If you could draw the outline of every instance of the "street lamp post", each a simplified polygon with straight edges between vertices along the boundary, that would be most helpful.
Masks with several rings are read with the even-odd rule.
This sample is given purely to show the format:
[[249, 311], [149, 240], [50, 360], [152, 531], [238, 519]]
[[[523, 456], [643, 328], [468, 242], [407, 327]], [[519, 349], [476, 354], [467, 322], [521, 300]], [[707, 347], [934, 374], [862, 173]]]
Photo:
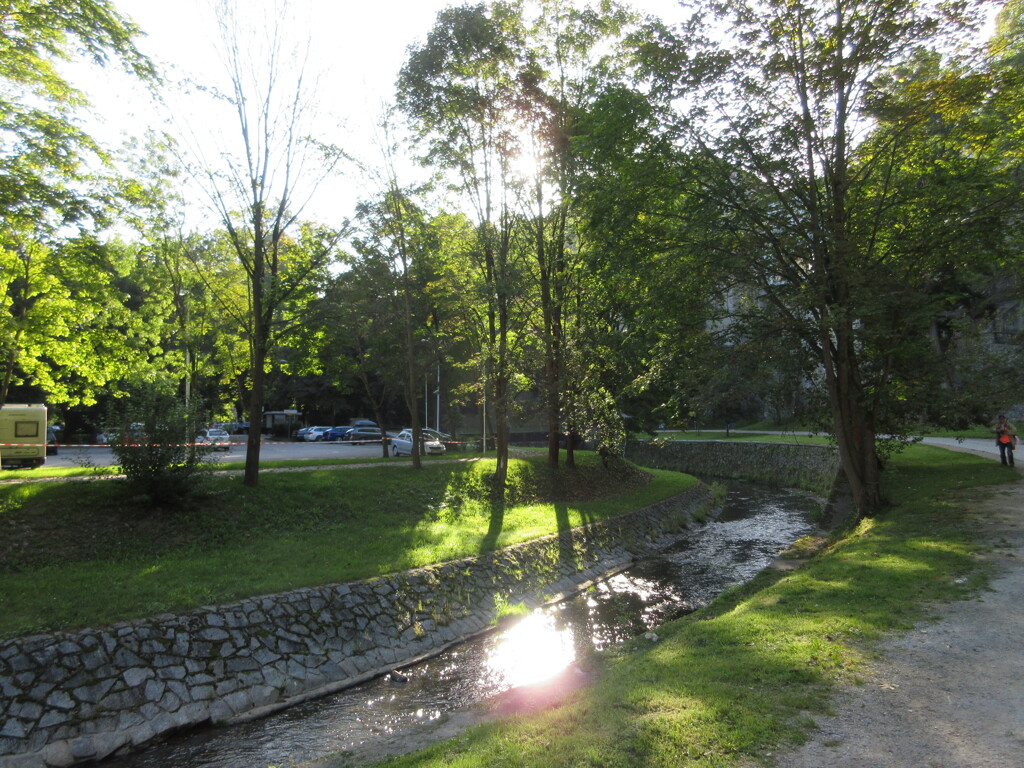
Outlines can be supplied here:
[[437, 372], [435, 395], [435, 428], [437, 432], [440, 432], [440, 373], [440, 363], [438, 360], [436, 372]]

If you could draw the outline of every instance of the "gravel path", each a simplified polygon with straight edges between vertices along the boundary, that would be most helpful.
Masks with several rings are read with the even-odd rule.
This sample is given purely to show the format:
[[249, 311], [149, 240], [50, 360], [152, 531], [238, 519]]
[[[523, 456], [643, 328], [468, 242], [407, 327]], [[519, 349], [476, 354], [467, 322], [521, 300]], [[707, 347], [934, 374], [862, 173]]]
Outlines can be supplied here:
[[980, 556], [998, 566], [989, 590], [972, 600], [936, 606], [937, 622], [923, 622], [908, 634], [888, 640], [881, 648], [881, 659], [865, 674], [865, 684], [843, 690], [835, 703], [835, 716], [817, 719], [819, 728], [808, 743], [792, 754], [776, 755], [777, 767], [791, 768], [1024, 768], [1024, 480], [1014, 485], [969, 496], [964, 513], [974, 516], [990, 547]]

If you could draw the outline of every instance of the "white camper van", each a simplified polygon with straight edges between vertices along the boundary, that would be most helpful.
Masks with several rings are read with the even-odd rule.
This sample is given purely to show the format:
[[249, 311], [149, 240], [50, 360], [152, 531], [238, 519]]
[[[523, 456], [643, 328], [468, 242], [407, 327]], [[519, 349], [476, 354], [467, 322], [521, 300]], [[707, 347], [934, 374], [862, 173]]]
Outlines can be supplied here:
[[47, 436], [47, 409], [45, 405], [31, 404], [6, 404], [0, 407], [0, 466], [5, 468], [16, 467], [35, 467], [45, 464]]

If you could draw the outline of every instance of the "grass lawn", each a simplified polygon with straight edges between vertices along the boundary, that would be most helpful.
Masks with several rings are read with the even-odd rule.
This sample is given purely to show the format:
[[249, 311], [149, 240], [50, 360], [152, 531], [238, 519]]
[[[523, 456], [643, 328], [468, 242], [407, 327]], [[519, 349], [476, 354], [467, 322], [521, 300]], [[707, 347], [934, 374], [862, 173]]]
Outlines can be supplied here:
[[788, 573], [766, 572], [749, 584], [725, 594], [705, 610], [657, 629], [657, 642], [641, 638], [582, 662], [598, 674], [593, 686], [567, 694], [560, 706], [487, 724], [419, 753], [386, 762], [393, 768], [517, 766], [557, 767], [608, 766], [645, 768], [690, 766], [739, 768], [801, 741], [810, 725], [809, 715], [826, 712], [837, 680], [857, 681], [858, 669], [870, 655], [873, 642], [886, 633], [907, 628], [929, 615], [929, 602], [964, 598], [981, 588], [987, 575], [976, 566], [976, 527], [957, 496], [958, 491], [1016, 480], [992, 460], [916, 445], [891, 461], [885, 473], [886, 493], [893, 506], [839, 536], [800, 570]]
[[597, 456], [578, 453], [579, 468], [551, 473], [542, 455], [510, 461], [508, 504], [499, 517], [487, 499], [493, 460], [426, 464], [421, 471], [393, 462], [377, 467], [262, 474], [257, 488], [245, 488], [238, 476], [209, 477], [206, 494], [186, 510], [161, 510], [127, 496], [122, 482], [107, 480], [0, 485], [0, 638], [44, 631], [97, 625], [306, 586], [348, 581], [477, 554], [642, 507], [692, 488], [695, 478], [671, 472], [642, 472], [624, 462], [605, 470]]

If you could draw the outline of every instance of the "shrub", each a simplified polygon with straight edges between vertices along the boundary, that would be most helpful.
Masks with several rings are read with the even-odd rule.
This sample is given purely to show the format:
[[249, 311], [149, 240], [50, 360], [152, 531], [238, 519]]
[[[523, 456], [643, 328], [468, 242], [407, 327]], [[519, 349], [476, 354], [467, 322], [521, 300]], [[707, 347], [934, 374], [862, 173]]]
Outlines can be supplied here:
[[118, 424], [119, 432], [111, 446], [130, 492], [146, 497], [150, 503], [160, 506], [177, 506], [203, 489], [201, 479], [207, 475], [210, 465], [207, 459], [212, 447], [195, 444], [195, 438], [204, 421], [197, 409], [186, 406], [175, 397], [153, 391], [145, 391], [131, 397], [117, 418], [108, 419], [108, 423]]

